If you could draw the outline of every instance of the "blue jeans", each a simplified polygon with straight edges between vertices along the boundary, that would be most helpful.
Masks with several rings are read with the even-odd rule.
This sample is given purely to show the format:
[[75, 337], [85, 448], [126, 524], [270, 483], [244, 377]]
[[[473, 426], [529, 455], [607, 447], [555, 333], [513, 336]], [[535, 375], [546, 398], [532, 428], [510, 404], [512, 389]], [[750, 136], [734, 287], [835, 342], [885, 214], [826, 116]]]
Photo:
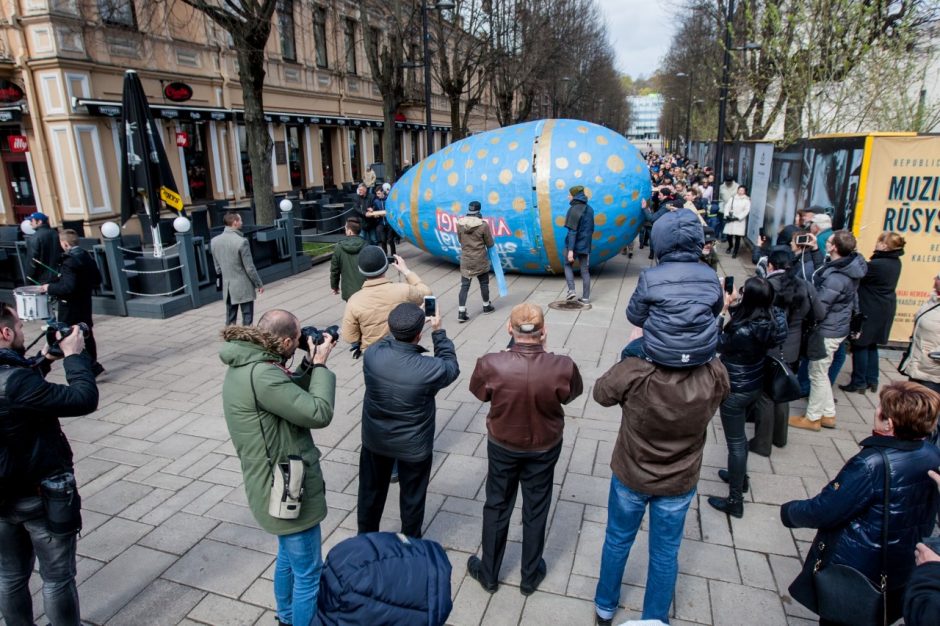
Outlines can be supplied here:
[[853, 346], [852, 358], [853, 368], [850, 385], [858, 388], [872, 386], [877, 386], [879, 381], [879, 354], [877, 344], [866, 346]]
[[47, 528], [43, 504], [40, 497], [34, 496], [15, 500], [0, 517], [0, 611], [8, 626], [30, 626], [34, 623], [31, 596], [28, 585], [35, 561], [38, 558], [43, 587], [42, 591], [44, 608], [47, 620], [55, 626], [78, 626], [80, 622], [79, 600], [75, 583], [76, 565], [76, 534], [65, 537], [50, 534]]
[[599, 578], [595, 598], [596, 612], [601, 618], [610, 619], [615, 614], [619, 603], [622, 579], [628, 557], [648, 504], [650, 508], [649, 561], [642, 619], [657, 619], [667, 624], [678, 571], [678, 553], [682, 538], [686, 514], [696, 490], [677, 496], [652, 496], [633, 491], [621, 483], [614, 474], [611, 479], [608, 504], [608, 519]]
[[278, 536], [278, 548], [274, 576], [274, 589], [278, 621], [287, 624], [309, 626], [317, 613], [317, 598], [322, 567], [320, 524], [307, 530], [287, 535]]
[[[589, 299], [591, 288], [589, 266], [589, 254], [583, 254], [577, 253], [573, 256], [580, 264], [580, 273], [582, 281], [582, 299]], [[567, 261], [566, 256], [563, 268], [566, 281], [567, 290], [572, 293], [576, 292], [575, 288], [573, 264]]]
[[620, 360], [630, 357], [634, 357], [641, 358], [645, 360], [650, 360], [645, 351], [642, 337], [638, 337], [625, 346], [622, 351]]

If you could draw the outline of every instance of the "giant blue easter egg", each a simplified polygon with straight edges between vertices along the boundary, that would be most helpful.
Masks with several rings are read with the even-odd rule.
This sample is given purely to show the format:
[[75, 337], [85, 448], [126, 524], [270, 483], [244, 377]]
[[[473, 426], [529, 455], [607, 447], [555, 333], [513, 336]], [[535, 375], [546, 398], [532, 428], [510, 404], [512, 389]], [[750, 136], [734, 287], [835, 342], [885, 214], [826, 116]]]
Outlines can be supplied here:
[[386, 203], [389, 222], [402, 236], [429, 253], [459, 264], [460, 246], [457, 235], [457, 218], [466, 213], [469, 201], [476, 200], [482, 204], [482, 217], [489, 222], [504, 270], [530, 274], [562, 273], [566, 231], [564, 218], [569, 207], [569, 187], [582, 185], [594, 211], [595, 226], [591, 255], [592, 266], [611, 258], [635, 237], [642, 223], [641, 200], [651, 194], [649, 171], [639, 151], [621, 135], [601, 126], [579, 120], [553, 119], [524, 123], [477, 134], [452, 144], [414, 165], [395, 184]]

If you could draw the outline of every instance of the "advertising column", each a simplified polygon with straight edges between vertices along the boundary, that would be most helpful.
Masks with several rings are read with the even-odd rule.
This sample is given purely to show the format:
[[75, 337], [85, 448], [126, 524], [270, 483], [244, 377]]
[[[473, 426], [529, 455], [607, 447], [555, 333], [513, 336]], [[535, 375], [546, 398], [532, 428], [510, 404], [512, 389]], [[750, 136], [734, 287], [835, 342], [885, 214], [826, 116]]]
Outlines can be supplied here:
[[935, 276], [940, 268], [940, 136], [918, 137], [868, 137], [868, 160], [863, 169], [857, 214], [853, 229], [858, 241], [858, 251], [868, 258], [874, 249], [878, 236], [884, 231], [899, 233], [906, 241], [901, 277], [897, 289], [897, 311], [890, 336], [891, 341], [907, 342], [911, 334], [913, 318], [920, 305], [929, 297]]

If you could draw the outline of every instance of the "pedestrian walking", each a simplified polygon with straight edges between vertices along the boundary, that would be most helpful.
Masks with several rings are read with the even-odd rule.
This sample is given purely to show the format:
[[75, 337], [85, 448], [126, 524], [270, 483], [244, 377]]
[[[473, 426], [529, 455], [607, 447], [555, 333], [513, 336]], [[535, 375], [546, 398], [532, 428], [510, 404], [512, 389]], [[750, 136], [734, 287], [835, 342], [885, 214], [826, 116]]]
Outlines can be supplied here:
[[461, 284], [458, 299], [458, 322], [463, 323], [469, 320], [466, 305], [472, 278], [476, 277], [479, 282], [484, 314], [494, 313], [495, 309], [490, 301], [489, 290], [489, 274], [491, 267], [488, 251], [495, 245], [489, 223], [482, 219], [480, 201], [470, 201], [467, 215], [457, 220], [457, 234], [461, 245], [460, 262]]
[[236, 212], [227, 212], [223, 218], [224, 232], [211, 239], [210, 248], [216, 273], [222, 276], [222, 294], [226, 307], [226, 325], [236, 324], [239, 307], [242, 315], [242, 324], [249, 327], [252, 323], [256, 293], [261, 294], [264, 290], [263, 283], [254, 265], [249, 243], [241, 231], [243, 223], [240, 215]]
[[743, 186], [738, 186], [735, 195], [724, 204], [724, 219], [725, 223], [723, 233], [728, 239], [727, 253], [732, 254], [732, 258], [736, 258], [740, 248], [741, 240], [746, 233], [746, 221], [750, 211], [751, 205], [750, 199], [747, 195], [747, 189]]

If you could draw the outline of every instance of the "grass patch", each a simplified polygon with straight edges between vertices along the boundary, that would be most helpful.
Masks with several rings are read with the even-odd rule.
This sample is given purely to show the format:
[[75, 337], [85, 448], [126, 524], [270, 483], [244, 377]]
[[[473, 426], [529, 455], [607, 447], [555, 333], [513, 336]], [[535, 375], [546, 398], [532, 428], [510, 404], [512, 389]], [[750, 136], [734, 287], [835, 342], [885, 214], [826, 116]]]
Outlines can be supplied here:
[[332, 252], [335, 244], [316, 242], [303, 242], [303, 250], [304, 254], [314, 257]]

